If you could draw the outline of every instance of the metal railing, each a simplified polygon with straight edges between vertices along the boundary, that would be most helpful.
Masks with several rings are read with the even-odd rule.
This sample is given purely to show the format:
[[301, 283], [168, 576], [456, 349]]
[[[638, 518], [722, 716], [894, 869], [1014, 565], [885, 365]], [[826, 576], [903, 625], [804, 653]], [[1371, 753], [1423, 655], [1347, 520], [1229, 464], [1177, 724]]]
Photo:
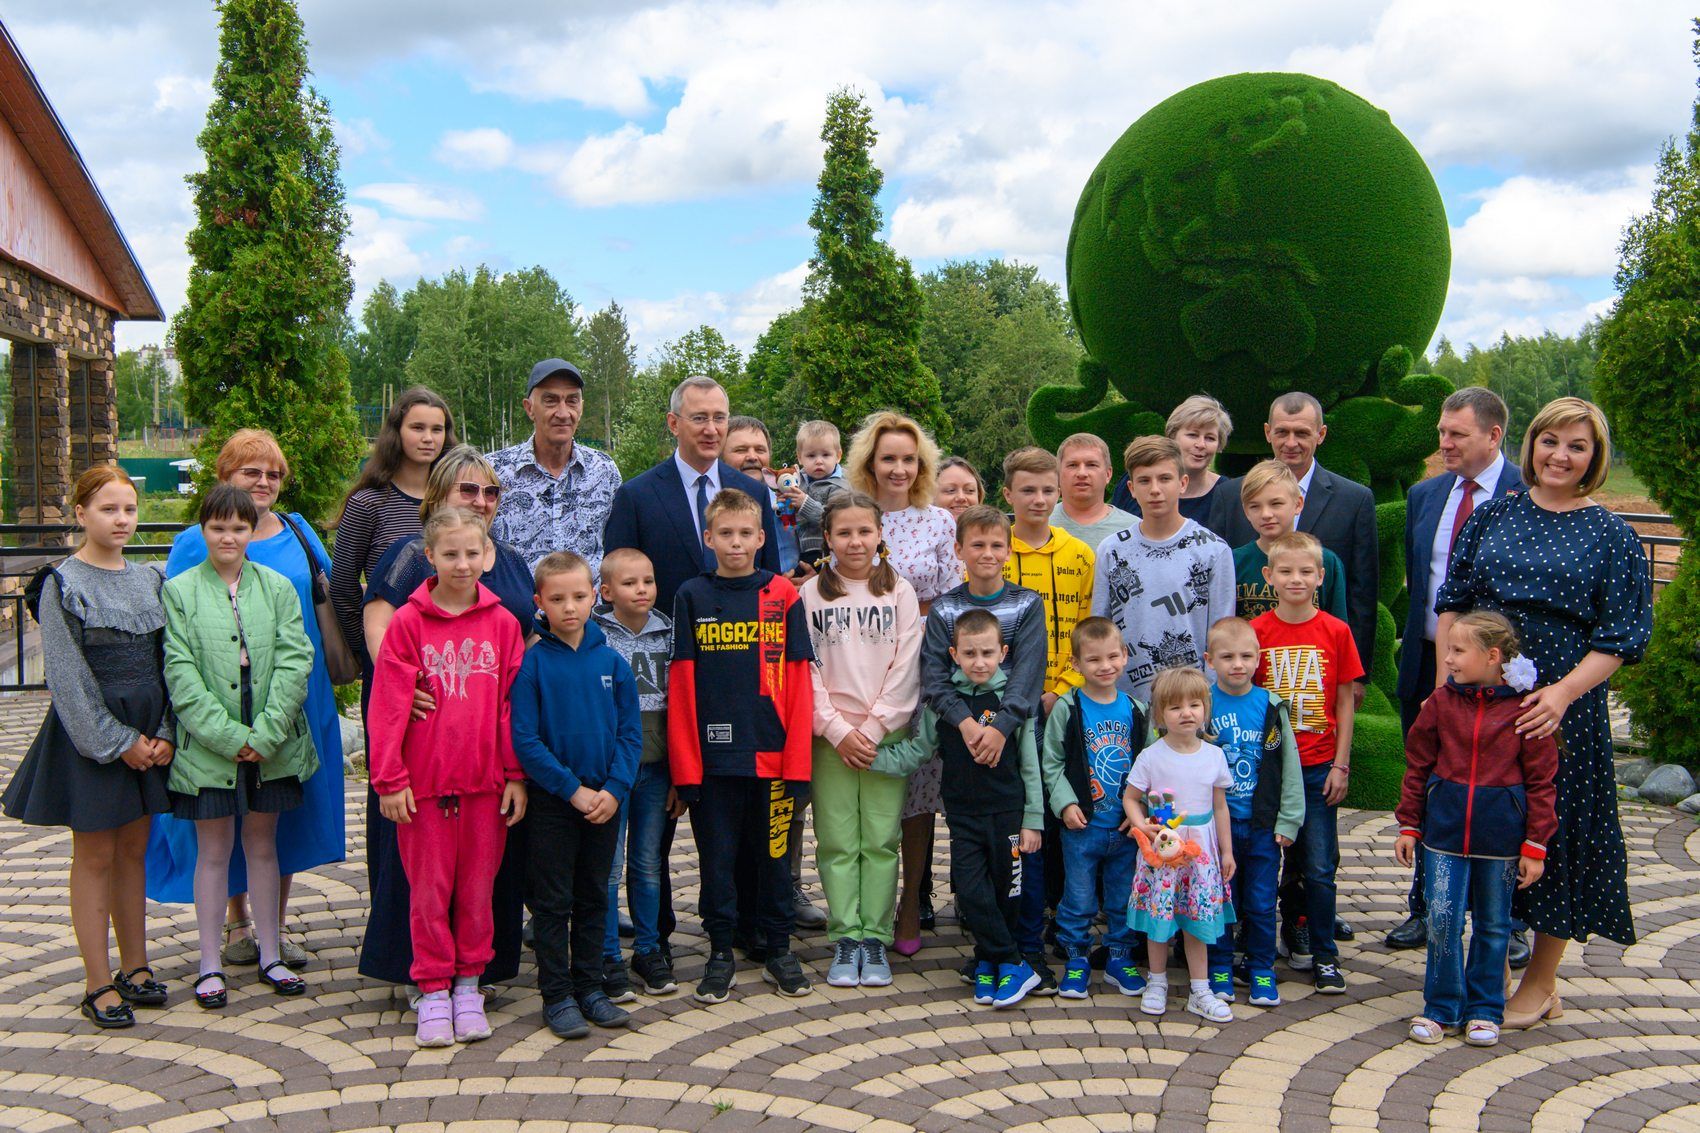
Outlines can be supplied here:
[[[47, 687], [41, 671], [39, 633], [27, 609], [23, 589], [27, 582], [41, 567], [58, 563], [71, 552], [79, 529], [73, 524], [0, 524], [0, 692], [44, 691]], [[138, 523], [136, 540], [124, 548], [125, 556], [143, 559], [162, 558], [169, 554], [171, 539], [187, 525], [180, 523]]]
[[[1686, 541], [1682, 535], [1667, 535], [1649, 534], [1637, 531], [1637, 535], [1647, 559], [1655, 595], [1674, 578], [1677, 560]], [[1631, 513], [1617, 513], [1620, 518], [1632, 525], [1642, 524], [1675, 525], [1670, 515]], [[1665, 557], [1659, 554], [1659, 548], [1672, 548], [1673, 552]]]

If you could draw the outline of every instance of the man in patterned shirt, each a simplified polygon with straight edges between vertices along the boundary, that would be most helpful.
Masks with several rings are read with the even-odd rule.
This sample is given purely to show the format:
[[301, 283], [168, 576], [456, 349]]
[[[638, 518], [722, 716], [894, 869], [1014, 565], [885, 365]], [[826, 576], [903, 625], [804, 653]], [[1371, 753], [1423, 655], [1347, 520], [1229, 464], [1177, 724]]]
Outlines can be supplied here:
[[568, 550], [583, 557], [598, 577], [603, 550], [603, 531], [622, 478], [611, 456], [575, 441], [576, 430], [582, 416], [584, 379], [575, 365], [555, 357], [535, 364], [530, 375], [522, 408], [535, 427], [532, 437], [518, 444], [487, 455], [502, 487], [502, 501], [491, 527], [491, 536], [513, 545], [533, 569], [546, 554]]

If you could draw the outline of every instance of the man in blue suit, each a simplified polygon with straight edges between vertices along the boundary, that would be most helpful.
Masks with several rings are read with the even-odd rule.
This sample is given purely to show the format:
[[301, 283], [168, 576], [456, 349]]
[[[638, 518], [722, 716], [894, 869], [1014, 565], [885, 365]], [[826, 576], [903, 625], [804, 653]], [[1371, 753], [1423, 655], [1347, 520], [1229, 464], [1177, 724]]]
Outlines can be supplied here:
[[[1525, 488], [1517, 464], [1507, 461], [1501, 451], [1508, 414], [1504, 400], [1485, 387], [1463, 387], [1444, 401], [1438, 424], [1439, 448], [1444, 471], [1415, 485], [1409, 493], [1405, 530], [1405, 557], [1409, 606], [1400, 648], [1397, 690], [1404, 730], [1408, 732], [1423, 703], [1437, 686], [1434, 606], [1457, 536], [1476, 507]], [[1426, 944], [1426, 903], [1423, 896], [1423, 873], [1420, 855], [1409, 899], [1410, 917], [1388, 933], [1387, 942], [1393, 948], [1419, 948]], [[1514, 925], [1511, 955], [1514, 967], [1527, 962], [1529, 951], [1524, 930]]]
[[712, 554], [703, 545], [701, 515], [719, 489], [738, 488], [758, 500], [766, 539], [757, 559], [757, 567], [779, 573], [778, 530], [767, 487], [720, 460], [731, 418], [727, 392], [712, 378], [695, 376], [684, 379], [671, 393], [667, 424], [678, 445], [670, 457], [621, 485], [616, 493], [604, 531], [603, 552], [626, 546], [645, 552], [653, 564], [657, 589], [656, 610], [671, 616], [676, 592], [686, 580], [712, 568]]
[[[694, 375], [679, 383], [670, 396], [667, 424], [677, 443], [675, 452], [655, 466], [622, 484], [615, 494], [603, 538], [604, 553], [627, 546], [642, 551], [652, 563], [656, 585], [655, 609], [672, 617], [676, 593], [686, 580], [714, 567], [712, 553], [704, 546], [702, 518], [715, 494], [723, 488], [736, 488], [754, 497], [761, 509], [765, 542], [757, 557], [757, 567], [778, 573], [780, 567], [778, 529], [766, 485], [743, 474], [720, 459], [731, 418], [728, 394], [714, 379]], [[670, 936], [677, 923], [672, 907], [670, 869], [662, 869], [658, 924], [662, 955], [671, 966]], [[661, 860], [668, 861], [676, 828], [676, 814], [666, 823]], [[754, 893], [754, 884], [739, 883], [739, 893]], [[754, 865], [740, 862], [740, 873]], [[741, 918], [754, 914], [740, 909]]]

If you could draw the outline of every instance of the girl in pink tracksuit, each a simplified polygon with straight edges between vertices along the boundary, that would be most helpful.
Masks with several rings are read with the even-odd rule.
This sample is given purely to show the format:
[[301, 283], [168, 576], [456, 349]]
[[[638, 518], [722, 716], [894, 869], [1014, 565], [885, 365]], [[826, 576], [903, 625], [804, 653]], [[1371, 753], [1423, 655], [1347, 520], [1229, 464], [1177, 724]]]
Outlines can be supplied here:
[[[514, 619], [480, 581], [489, 544], [483, 521], [465, 509], [449, 508], [436, 512], [424, 527], [426, 554], [438, 574], [420, 586], [394, 616], [377, 656], [368, 718], [370, 775], [383, 815], [398, 824], [398, 846], [411, 891], [412, 979], [424, 994], [418, 1005], [417, 1039], [420, 1046], [445, 1046], [490, 1036], [477, 979], [494, 955], [491, 893], [510, 827], [524, 816], [525, 790], [510, 736], [509, 693], [523, 659], [523, 640]], [[437, 707], [421, 719], [411, 719], [414, 690], [422, 679]]]

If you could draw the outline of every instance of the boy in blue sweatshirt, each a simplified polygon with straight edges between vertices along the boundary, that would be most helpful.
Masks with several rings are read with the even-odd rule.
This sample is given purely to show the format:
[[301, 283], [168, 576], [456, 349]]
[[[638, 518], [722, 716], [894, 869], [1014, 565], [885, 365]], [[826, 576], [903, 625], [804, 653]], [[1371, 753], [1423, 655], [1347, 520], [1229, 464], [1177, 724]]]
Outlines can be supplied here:
[[606, 923], [609, 879], [619, 828], [613, 820], [627, 799], [637, 774], [642, 743], [639, 701], [632, 668], [606, 641], [604, 633], [591, 619], [596, 593], [588, 563], [576, 554], [557, 551], [536, 566], [534, 599], [541, 612], [538, 643], [527, 652], [510, 696], [514, 749], [533, 787], [530, 836], [541, 852], [529, 855], [527, 877], [544, 1022], [561, 1039], [588, 1035], [587, 1020], [603, 1027], [626, 1026], [630, 1016], [604, 993], [603, 935]]

